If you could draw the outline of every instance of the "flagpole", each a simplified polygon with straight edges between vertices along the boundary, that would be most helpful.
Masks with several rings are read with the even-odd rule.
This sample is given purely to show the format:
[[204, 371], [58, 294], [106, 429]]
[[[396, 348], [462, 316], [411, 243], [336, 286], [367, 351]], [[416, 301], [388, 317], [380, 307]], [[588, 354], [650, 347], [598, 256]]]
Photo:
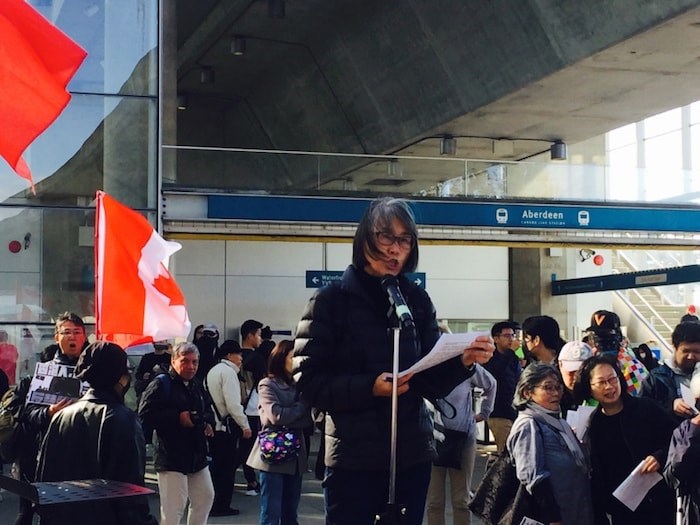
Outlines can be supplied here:
[[163, 45], [164, 39], [164, 2], [167, 0], [159, 0], [158, 5], [158, 93], [157, 116], [157, 140], [158, 144], [157, 151], [157, 168], [156, 189], [155, 193], [157, 214], [156, 219], [156, 230], [159, 234], [163, 234], [163, 224], [162, 220], [163, 208], [162, 198], [163, 162], [163, 109], [164, 91], [163, 87], [164, 55]]

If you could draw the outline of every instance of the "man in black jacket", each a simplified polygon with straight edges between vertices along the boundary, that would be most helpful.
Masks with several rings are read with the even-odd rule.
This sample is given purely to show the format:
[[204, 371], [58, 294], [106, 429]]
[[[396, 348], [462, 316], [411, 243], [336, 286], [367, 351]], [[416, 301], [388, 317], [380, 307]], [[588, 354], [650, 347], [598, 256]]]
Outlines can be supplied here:
[[[38, 481], [60, 481], [98, 478], [144, 485], [145, 463], [145, 446], [143, 434], [135, 413], [124, 405], [124, 395], [131, 384], [126, 353], [115, 343], [100, 341], [88, 346], [79, 358], [76, 368], [76, 376], [90, 384], [90, 390], [78, 401], [57, 413], [51, 422], [40, 452], [37, 474]], [[86, 524], [99, 522], [104, 525], [154, 525], [158, 522], [150, 513], [147, 499], [144, 495], [106, 500], [100, 500], [53, 506], [43, 511], [40, 523], [50, 525]]]
[[189, 498], [188, 525], [205, 525], [214, 499], [214, 490], [207, 462], [207, 437], [212, 437], [214, 419], [208, 398], [199, 380], [195, 376], [199, 362], [199, 351], [193, 343], [179, 343], [173, 351], [170, 371], [149, 384], [143, 396], [139, 409], [139, 416], [144, 424], [155, 429], [156, 437], [154, 463], [157, 474], [161, 505], [161, 525], [179, 525]]

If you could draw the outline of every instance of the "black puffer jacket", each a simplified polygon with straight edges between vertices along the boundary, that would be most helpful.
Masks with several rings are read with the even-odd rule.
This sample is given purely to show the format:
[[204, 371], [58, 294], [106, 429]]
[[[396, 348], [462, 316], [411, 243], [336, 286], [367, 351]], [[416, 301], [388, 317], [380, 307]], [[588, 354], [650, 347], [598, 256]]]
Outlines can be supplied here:
[[[372, 396], [373, 385], [377, 376], [392, 369], [393, 333], [390, 329], [395, 322], [387, 316], [389, 304], [387, 296], [381, 287], [380, 280], [350, 266], [344, 273], [341, 285], [322, 288], [312, 297], [297, 328], [295, 363], [302, 372], [297, 386], [303, 398], [312, 406], [327, 413], [325, 427], [326, 465], [331, 467], [364, 470], [389, 470], [391, 398]], [[444, 396], [473, 373], [465, 368], [458, 357], [416, 375], [411, 379], [409, 391], [399, 398], [398, 419], [397, 467], [399, 471], [432, 461], [435, 455], [431, 420], [423, 401], [423, 397], [435, 399]], [[406, 369], [431, 350], [439, 335], [433, 304], [424, 290], [400, 276], [399, 285], [415, 320], [416, 330], [402, 329], [400, 343], [400, 370]]]
[[[42, 446], [37, 473], [38, 481], [58, 481], [99, 478], [144, 485], [145, 455], [144, 437], [135, 413], [125, 406], [114, 391], [90, 390], [77, 402], [57, 413], [51, 421]], [[53, 525], [156, 525], [156, 519], [150, 515], [148, 501], [144, 495], [108, 500], [101, 500], [53, 506], [42, 513], [41, 524]]]
[[[207, 442], [204, 432], [204, 426], [207, 422], [213, 426], [214, 418], [207, 395], [198, 379], [194, 378], [186, 384], [182, 380], [172, 369], [168, 374], [163, 374], [149, 384], [144, 393], [139, 408], [139, 416], [145, 428], [154, 428], [158, 437], [154, 460], [155, 471], [175, 471], [185, 474], [197, 472], [207, 466]], [[184, 411], [198, 412], [194, 428], [185, 428], [180, 423], [179, 414]]]

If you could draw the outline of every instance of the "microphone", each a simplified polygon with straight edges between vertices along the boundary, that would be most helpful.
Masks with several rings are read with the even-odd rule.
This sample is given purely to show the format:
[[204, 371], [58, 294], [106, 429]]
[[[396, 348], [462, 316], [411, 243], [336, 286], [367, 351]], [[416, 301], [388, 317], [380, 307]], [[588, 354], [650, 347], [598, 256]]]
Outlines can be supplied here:
[[388, 295], [390, 303], [394, 308], [397, 316], [401, 324], [405, 327], [410, 327], [414, 326], [413, 317], [399, 288], [397, 278], [391, 275], [385, 275], [381, 280], [381, 285], [382, 287]]

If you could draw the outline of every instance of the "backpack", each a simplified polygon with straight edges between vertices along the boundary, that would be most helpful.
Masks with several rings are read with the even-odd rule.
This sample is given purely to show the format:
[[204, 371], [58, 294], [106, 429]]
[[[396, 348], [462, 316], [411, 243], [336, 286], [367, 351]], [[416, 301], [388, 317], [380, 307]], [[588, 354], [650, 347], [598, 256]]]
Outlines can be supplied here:
[[32, 377], [25, 377], [17, 385], [6, 392], [0, 399], [0, 459], [5, 463], [12, 463], [17, 459], [20, 453], [24, 435], [24, 426], [21, 419], [22, 414]]

